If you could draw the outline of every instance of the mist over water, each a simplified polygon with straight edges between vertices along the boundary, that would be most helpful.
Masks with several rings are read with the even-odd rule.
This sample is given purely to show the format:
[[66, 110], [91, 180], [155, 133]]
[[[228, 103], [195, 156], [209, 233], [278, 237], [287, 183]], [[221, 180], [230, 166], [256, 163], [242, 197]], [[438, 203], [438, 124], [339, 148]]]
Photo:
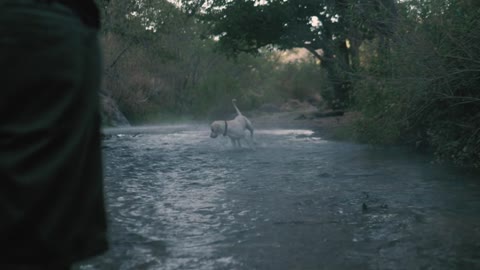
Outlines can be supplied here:
[[255, 147], [234, 148], [226, 137], [210, 139], [208, 126], [190, 125], [164, 126], [105, 130], [109, 136], [104, 140], [105, 186], [110, 222], [111, 249], [105, 255], [80, 264], [77, 269], [472, 269], [480, 267], [480, 183], [475, 174], [430, 163], [429, 159], [398, 148], [383, 149], [353, 144], [333, 142], [310, 136], [313, 131], [298, 129], [280, 129], [256, 130]]

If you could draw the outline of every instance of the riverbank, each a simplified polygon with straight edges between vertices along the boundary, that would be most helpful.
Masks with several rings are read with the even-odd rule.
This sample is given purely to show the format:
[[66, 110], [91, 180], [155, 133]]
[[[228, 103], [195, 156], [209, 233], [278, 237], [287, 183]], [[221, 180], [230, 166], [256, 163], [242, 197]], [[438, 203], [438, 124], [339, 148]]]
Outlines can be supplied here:
[[312, 136], [320, 137], [331, 140], [353, 140], [353, 136], [352, 131], [355, 120], [359, 117], [359, 113], [355, 112], [346, 112], [340, 116], [321, 117], [319, 118], [314, 116], [314, 113], [318, 112], [316, 109], [310, 108], [309, 109], [289, 111], [285, 112], [264, 113], [252, 112], [250, 117], [253, 124], [257, 129], [287, 128], [292, 129], [309, 129], [315, 132]]
[[360, 118], [360, 113], [355, 111], [345, 112], [341, 116], [317, 117], [315, 115], [328, 113], [328, 111], [319, 112], [316, 108], [308, 108], [304, 109], [283, 112], [263, 113], [253, 113], [251, 117], [254, 126], [258, 129], [284, 128], [293, 129], [309, 129], [315, 132], [310, 136], [319, 137], [329, 140], [368, 143], [375, 145], [392, 146], [403, 146], [418, 152], [429, 155], [432, 161], [437, 163], [452, 164], [457, 167], [479, 169], [480, 165], [476, 158], [461, 160], [457, 156], [447, 157], [435, 152], [435, 148], [431, 145], [428, 145], [426, 141], [409, 142], [405, 141], [394, 144], [385, 144], [366, 141], [359, 136], [366, 136], [355, 130], [355, 126], [358, 126], [357, 122]]

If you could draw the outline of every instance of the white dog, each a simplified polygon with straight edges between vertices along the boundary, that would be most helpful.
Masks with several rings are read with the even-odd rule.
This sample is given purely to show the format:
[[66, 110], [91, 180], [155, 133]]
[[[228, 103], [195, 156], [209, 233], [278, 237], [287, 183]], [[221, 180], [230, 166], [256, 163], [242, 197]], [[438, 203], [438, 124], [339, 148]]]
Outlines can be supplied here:
[[236, 106], [236, 100], [233, 98], [232, 103], [237, 113], [237, 115], [234, 119], [229, 121], [225, 120], [221, 121], [214, 121], [211, 125], [211, 130], [210, 137], [215, 138], [222, 134], [223, 136], [227, 136], [231, 139], [233, 146], [237, 146], [241, 147], [240, 140], [241, 139], [245, 138], [245, 131], [248, 129], [250, 132], [250, 136], [253, 141], [253, 137], [254, 129], [249, 119], [244, 116]]

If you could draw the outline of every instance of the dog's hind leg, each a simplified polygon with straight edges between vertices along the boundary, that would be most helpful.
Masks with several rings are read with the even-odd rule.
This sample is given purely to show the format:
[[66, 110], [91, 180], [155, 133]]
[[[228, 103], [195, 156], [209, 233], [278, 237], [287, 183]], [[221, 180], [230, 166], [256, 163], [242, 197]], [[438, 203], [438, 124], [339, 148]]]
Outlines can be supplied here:
[[233, 147], [235, 147], [236, 148], [241, 146], [240, 143], [240, 141], [236, 139], [230, 139], [232, 142]]
[[254, 130], [252, 123], [246, 118], [245, 119], [246, 123], [246, 127], [245, 127], [248, 131], [249, 129], [251, 139], [253, 140]]
[[254, 130], [253, 127], [249, 126], [247, 126], [247, 128], [250, 132], [250, 137], [253, 141]]

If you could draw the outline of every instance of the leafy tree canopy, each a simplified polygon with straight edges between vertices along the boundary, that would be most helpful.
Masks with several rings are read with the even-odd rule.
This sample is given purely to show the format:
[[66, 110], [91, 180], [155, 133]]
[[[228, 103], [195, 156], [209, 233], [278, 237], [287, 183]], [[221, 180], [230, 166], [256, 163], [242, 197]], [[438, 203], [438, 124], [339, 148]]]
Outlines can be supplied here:
[[234, 0], [214, 0], [208, 1], [196, 0], [184, 0], [185, 7], [202, 8], [201, 12], [189, 10], [188, 14], [199, 14], [201, 19], [208, 25], [209, 34], [217, 39], [220, 49], [231, 55], [237, 55], [242, 52], [257, 53], [261, 47], [277, 48], [281, 50], [299, 47], [305, 48], [321, 61], [323, 67], [328, 71], [329, 79], [333, 86], [334, 98], [331, 105], [335, 107], [344, 107], [348, 101], [349, 92], [352, 84], [348, 76], [359, 65], [358, 50], [362, 40], [377, 36], [388, 36], [392, 31], [396, 9], [395, 0]]
[[257, 52], [259, 48], [272, 45], [280, 49], [288, 49], [296, 47], [304, 47], [310, 50], [322, 49], [326, 51], [332, 50], [336, 41], [344, 42], [346, 38], [353, 38], [361, 36], [365, 38], [369, 31], [384, 32], [387, 27], [384, 20], [377, 20], [381, 15], [394, 10], [394, 0], [363, 0], [359, 1], [343, 0], [245, 0], [238, 1], [222, 0], [213, 0], [205, 9], [204, 19], [211, 27], [211, 33], [219, 38], [219, 47], [228, 52], [235, 54], [239, 52]]

